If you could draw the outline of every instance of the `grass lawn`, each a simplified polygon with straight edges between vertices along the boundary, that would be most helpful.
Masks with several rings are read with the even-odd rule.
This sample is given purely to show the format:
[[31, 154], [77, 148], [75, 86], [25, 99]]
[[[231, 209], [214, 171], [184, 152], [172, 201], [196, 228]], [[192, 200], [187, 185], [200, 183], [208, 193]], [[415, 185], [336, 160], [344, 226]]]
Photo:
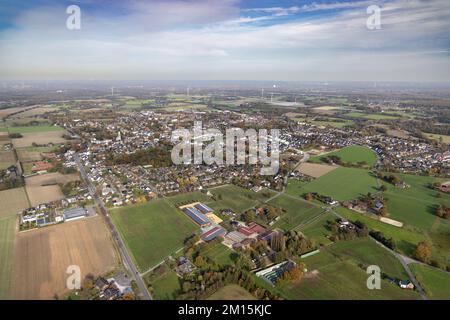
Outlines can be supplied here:
[[210, 248], [209, 247], [206, 251], [202, 252], [202, 255], [207, 257], [214, 261], [218, 264], [222, 266], [231, 265], [235, 263], [232, 259], [232, 255], [236, 253], [224, 245], [220, 243], [219, 243], [214, 246]]
[[[295, 193], [301, 190], [301, 194], [311, 192], [316, 192], [323, 195], [332, 197], [333, 199], [341, 201], [349, 200], [357, 198], [361, 195], [366, 194], [369, 192], [373, 193], [377, 191], [377, 181], [375, 176], [367, 170], [352, 168], [340, 167], [317, 179], [301, 187], [295, 186]], [[287, 189], [288, 194], [294, 192], [289, 185]]]
[[165, 199], [157, 199], [141, 205], [134, 205], [111, 210], [111, 215], [140, 270], [144, 271], [155, 265], [174, 252], [183, 246], [183, 241], [200, 228], [181, 211]]
[[438, 270], [425, 265], [415, 264], [411, 264], [410, 267], [415, 276], [426, 292], [428, 296], [432, 299], [450, 300], [450, 274]]
[[322, 158], [333, 155], [340, 157], [342, 161], [350, 163], [366, 162], [368, 165], [372, 166], [376, 163], [377, 159], [376, 154], [372, 150], [368, 148], [363, 146], [354, 145], [352, 146], [346, 147], [339, 150], [313, 157], [308, 161], [312, 162], [316, 162], [318, 163], [322, 162]]
[[413, 230], [406, 227], [400, 228], [384, 223], [343, 207], [339, 207], [335, 209], [338, 213], [350, 221], [354, 221], [358, 220], [366, 224], [369, 229], [382, 232], [388, 239], [392, 237], [395, 241], [398, 250], [404, 254], [411, 255], [415, 247], [419, 242], [424, 241], [430, 242], [429, 237], [425, 234], [417, 230]]
[[9, 295], [10, 277], [13, 246], [15, 231], [16, 216], [11, 216], [9, 217], [0, 218], [0, 300], [7, 299]]
[[208, 300], [255, 300], [257, 299], [248, 292], [248, 291], [241, 287], [235, 284], [231, 284], [223, 287], [209, 297]]
[[31, 133], [42, 132], [57, 131], [64, 130], [64, 129], [58, 126], [50, 125], [38, 125], [36, 126], [10, 127], [6, 130], [10, 133]]
[[283, 213], [281, 217], [278, 221], [274, 223], [273, 227], [280, 228], [284, 230], [290, 230], [297, 227], [311, 219], [320, 214], [323, 210], [313, 205], [301, 200], [293, 198], [287, 195], [281, 195], [269, 201], [269, 204], [279, 207], [283, 208], [286, 212]]
[[301, 181], [296, 179], [289, 179], [288, 182], [288, 184], [285, 190], [285, 193], [298, 197], [302, 196], [305, 191], [303, 188], [310, 182], [305, 181]]
[[343, 260], [338, 258], [330, 252], [321, 252], [313, 256], [303, 259], [309, 271], [314, 271], [315, 275], [307, 277], [296, 283], [285, 283], [277, 286], [286, 298], [291, 300], [308, 299], [317, 299], [321, 300], [326, 299], [356, 300], [361, 299], [418, 299], [419, 295], [412, 291], [403, 290], [396, 286], [382, 279], [381, 290], [369, 290], [366, 286], [368, 274], [362, 269], [352, 260]]
[[209, 189], [209, 191], [213, 194], [216, 201], [213, 203], [208, 203], [212, 208], [216, 210], [227, 209], [227, 208], [232, 209], [235, 213], [240, 213], [249, 209], [259, 204], [263, 201], [269, 199], [275, 192], [265, 189], [263, 189], [258, 192], [254, 192], [231, 184]]
[[153, 288], [153, 297], [157, 300], [175, 300], [174, 292], [181, 290], [179, 279], [175, 271], [171, 270], [167, 270], [164, 274], [155, 279], [150, 282]]

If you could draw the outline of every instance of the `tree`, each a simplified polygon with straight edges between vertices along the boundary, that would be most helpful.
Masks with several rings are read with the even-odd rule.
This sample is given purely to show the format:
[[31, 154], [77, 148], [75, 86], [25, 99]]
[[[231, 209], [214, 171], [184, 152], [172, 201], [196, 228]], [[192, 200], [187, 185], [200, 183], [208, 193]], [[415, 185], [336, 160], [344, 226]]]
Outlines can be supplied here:
[[387, 191], [387, 189], [386, 185], [382, 184], [380, 187], [380, 191], [383, 192]]
[[413, 256], [418, 260], [427, 263], [429, 263], [431, 259], [431, 253], [432, 255], [431, 248], [426, 242], [421, 242], [419, 243], [418, 243], [413, 253]]

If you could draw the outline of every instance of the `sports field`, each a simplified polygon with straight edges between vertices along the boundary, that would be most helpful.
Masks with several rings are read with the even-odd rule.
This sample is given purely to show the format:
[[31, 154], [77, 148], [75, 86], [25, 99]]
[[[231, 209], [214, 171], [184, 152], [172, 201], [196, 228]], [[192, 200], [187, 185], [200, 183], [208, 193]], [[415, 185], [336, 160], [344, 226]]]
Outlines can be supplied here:
[[369, 165], [372, 166], [376, 163], [377, 159], [376, 154], [372, 150], [368, 148], [363, 146], [354, 145], [352, 146], [346, 147], [342, 149], [317, 156], [313, 157], [308, 161], [313, 162], [322, 162], [322, 158], [333, 155], [340, 157], [342, 161], [349, 163], [353, 163], [355, 164], [359, 162], [365, 162]]
[[7, 217], [0, 217], [0, 300], [9, 299], [9, 292], [11, 273], [12, 260], [13, 246], [15, 234], [16, 224], [16, 216], [11, 216]]
[[292, 300], [315, 299], [321, 300], [326, 299], [354, 300], [363, 299], [418, 299], [421, 297], [417, 293], [401, 289], [397, 286], [382, 279], [381, 290], [369, 290], [366, 285], [368, 276], [364, 269], [360, 268], [354, 260], [350, 259], [340, 259], [336, 257], [330, 248], [330, 252], [324, 251], [310, 257], [303, 259], [308, 269], [308, 274], [300, 281], [296, 283], [287, 283], [277, 286], [285, 297]]
[[304, 223], [307, 222], [322, 213], [324, 211], [322, 209], [315, 206], [299, 199], [294, 198], [288, 195], [281, 195], [269, 201], [269, 204], [282, 208], [287, 212], [283, 212], [280, 218], [273, 226], [279, 228], [286, 230], [290, 230], [299, 227]]
[[450, 300], [450, 274], [424, 265], [416, 264], [411, 264], [410, 267], [412, 271], [415, 275], [417, 279], [426, 292], [427, 296], [432, 299], [437, 299]]
[[239, 286], [234, 284], [230, 284], [223, 287], [209, 297], [208, 300], [255, 300], [257, 299], [248, 292], [248, 291], [243, 288]]
[[354, 199], [369, 192], [373, 193], [377, 191], [377, 181], [375, 176], [370, 172], [368, 170], [353, 168], [340, 167], [317, 179], [307, 184], [299, 186], [295, 184], [288, 185], [286, 192], [298, 196], [303, 193], [316, 192], [322, 195], [329, 196], [336, 200], [342, 201]]
[[138, 266], [141, 271], [145, 271], [154, 266], [183, 246], [183, 241], [200, 228], [181, 211], [166, 199], [157, 199], [144, 204], [129, 206], [111, 210], [111, 215], [113, 220]]

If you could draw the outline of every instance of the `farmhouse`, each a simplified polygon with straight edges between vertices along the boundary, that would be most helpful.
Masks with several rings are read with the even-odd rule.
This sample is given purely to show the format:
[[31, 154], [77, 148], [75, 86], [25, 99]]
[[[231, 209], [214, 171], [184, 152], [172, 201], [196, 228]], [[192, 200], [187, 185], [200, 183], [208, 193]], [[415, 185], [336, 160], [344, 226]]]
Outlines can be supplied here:
[[40, 161], [38, 161], [33, 164], [32, 169], [33, 172], [44, 172], [53, 168], [55, 166], [51, 163]]
[[66, 222], [83, 218], [87, 216], [87, 212], [84, 208], [76, 207], [78, 208], [73, 208], [65, 210], [63, 215]]

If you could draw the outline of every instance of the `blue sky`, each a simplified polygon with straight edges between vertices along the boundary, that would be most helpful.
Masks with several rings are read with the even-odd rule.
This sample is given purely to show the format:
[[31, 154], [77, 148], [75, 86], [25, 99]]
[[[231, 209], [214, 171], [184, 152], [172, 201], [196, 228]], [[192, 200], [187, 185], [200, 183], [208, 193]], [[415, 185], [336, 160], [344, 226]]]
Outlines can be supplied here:
[[[153, 0], [145, 1], [133, 0], [123, 1], [101, 0], [56, 1], [46, 0], [22, 1], [0, 0], [0, 79], [120, 79], [267, 80], [342, 81], [450, 81], [450, 1], [446, 0], [280, 0]], [[66, 29], [66, 6], [76, 4], [81, 8], [81, 30]], [[367, 8], [371, 5], [379, 5], [381, 29], [371, 30], [366, 27], [368, 17]]]

